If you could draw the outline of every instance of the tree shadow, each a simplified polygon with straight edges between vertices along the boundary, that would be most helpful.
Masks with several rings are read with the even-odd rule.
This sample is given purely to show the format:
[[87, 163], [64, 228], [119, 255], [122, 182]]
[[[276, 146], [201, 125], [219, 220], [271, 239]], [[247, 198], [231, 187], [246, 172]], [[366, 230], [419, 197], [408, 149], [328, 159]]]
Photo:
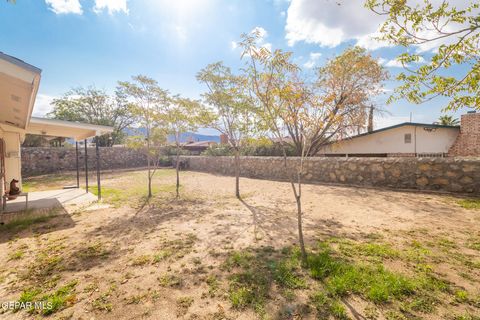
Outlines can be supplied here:
[[[252, 222], [254, 229], [254, 236], [257, 240], [258, 233], [262, 232], [272, 240], [279, 239], [285, 239], [285, 236], [298, 237], [297, 216], [295, 211], [288, 211], [283, 208], [288, 203], [282, 203], [276, 202], [274, 208], [263, 206], [255, 206], [248, 203], [242, 198], [238, 200], [249, 210], [252, 215]], [[319, 233], [325, 236], [338, 236], [343, 226], [341, 223], [333, 219], [316, 219], [313, 221], [310, 219], [306, 219], [304, 214], [303, 223], [304, 231], [311, 231], [317, 234]], [[313, 241], [309, 237], [305, 237], [306, 243], [310, 243]]]

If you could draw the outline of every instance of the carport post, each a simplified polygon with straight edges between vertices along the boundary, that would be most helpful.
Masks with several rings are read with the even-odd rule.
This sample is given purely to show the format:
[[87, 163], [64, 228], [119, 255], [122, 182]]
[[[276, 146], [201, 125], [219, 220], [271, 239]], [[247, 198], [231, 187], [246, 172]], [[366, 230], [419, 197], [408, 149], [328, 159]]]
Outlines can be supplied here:
[[86, 191], [88, 194], [88, 158], [87, 143], [87, 139], [84, 140], [85, 152], [85, 168], [86, 186]]
[[100, 154], [99, 150], [98, 137], [96, 137], [96, 160], [97, 178], [97, 184], [98, 196], [98, 200], [101, 200], [101, 191], [100, 172]]
[[79, 168], [79, 156], [78, 141], [76, 141], [76, 168], [77, 188], [79, 188], [80, 187], [79, 182], [80, 178], [79, 173], [80, 175]]

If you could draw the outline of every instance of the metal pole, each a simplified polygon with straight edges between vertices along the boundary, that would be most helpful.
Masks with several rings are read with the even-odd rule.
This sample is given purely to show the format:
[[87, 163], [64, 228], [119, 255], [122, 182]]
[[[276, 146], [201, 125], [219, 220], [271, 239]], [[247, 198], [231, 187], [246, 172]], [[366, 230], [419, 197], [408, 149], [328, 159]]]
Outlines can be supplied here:
[[98, 138], [97, 136], [96, 143], [96, 160], [97, 178], [97, 184], [98, 196], [98, 200], [101, 200], [101, 191], [100, 172], [100, 154], [99, 149]]
[[79, 152], [78, 143], [76, 140], [76, 168], [77, 188], [81, 187], [80, 186], [80, 180], [79, 163]]
[[85, 150], [85, 168], [86, 186], [86, 191], [88, 194], [88, 158], [87, 143], [87, 139], [84, 140]]

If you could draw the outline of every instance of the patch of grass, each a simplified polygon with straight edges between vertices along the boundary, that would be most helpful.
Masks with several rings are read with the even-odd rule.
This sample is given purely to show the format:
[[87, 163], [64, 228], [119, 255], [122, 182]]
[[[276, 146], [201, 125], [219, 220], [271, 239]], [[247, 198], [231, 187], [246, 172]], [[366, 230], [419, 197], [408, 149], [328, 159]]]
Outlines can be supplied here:
[[181, 316], [185, 315], [192, 304], [193, 304], [194, 300], [192, 297], [187, 297], [189, 296], [185, 297], [181, 297], [177, 299], [176, 304], [177, 312], [177, 316]]
[[317, 313], [317, 319], [327, 319], [331, 316], [335, 318], [340, 320], [349, 319], [344, 306], [338, 299], [333, 299], [329, 297], [323, 292], [317, 292], [310, 297], [310, 301], [316, 309]]
[[148, 295], [146, 294], [141, 294], [139, 295], [134, 295], [129, 297], [124, 300], [126, 300], [126, 304], [138, 304]]
[[28, 289], [23, 291], [18, 301], [21, 303], [29, 302], [33, 303], [38, 302], [44, 302], [44, 308], [40, 309], [30, 309], [29, 312], [36, 312], [46, 316], [52, 314], [56, 312], [64, 309], [74, 304], [76, 296], [75, 295], [75, 288], [77, 284], [77, 281], [72, 281], [53, 292], [48, 294], [41, 295], [41, 289]]
[[157, 278], [159, 282], [160, 285], [164, 287], [181, 287], [182, 283], [183, 283], [182, 279], [172, 274], [164, 273], [166, 274], [164, 274]]
[[141, 255], [132, 259], [132, 263], [131, 261], [132, 266], [143, 266], [147, 264], [151, 263], [152, 259], [150, 255]]
[[217, 290], [218, 292], [219, 286], [219, 282], [216, 276], [215, 275], [211, 275], [207, 277], [206, 282], [209, 288], [208, 292], [210, 296], [211, 297], [215, 297]]
[[480, 210], [480, 199], [476, 198], [478, 199], [465, 199], [457, 201], [457, 204], [466, 209], [473, 209]]
[[298, 270], [300, 267], [298, 261], [287, 260], [283, 260], [275, 263], [275, 261], [271, 262], [270, 267], [272, 270], [273, 276], [276, 282], [281, 286], [285, 288], [294, 289], [304, 288], [306, 285], [305, 279], [298, 275]]
[[426, 248], [419, 242], [415, 240], [414, 240], [408, 244], [409, 248], [402, 253], [403, 257], [410, 261], [418, 263], [424, 262], [426, 259], [430, 254], [430, 250]]
[[229, 283], [228, 297], [232, 305], [235, 309], [240, 309], [251, 308], [261, 316], [265, 313], [265, 305], [268, 299], [274, 283], [290, 298], [294, 294], [291, 290], [306, 287], [305, 279], [300, 274], [300, 263], [298, 254], [295, 250], [284, 251], [280, 254], [271, 248], [265, 248], [255, 251], [245, 250], [232, 252], [223, 265], [224, 269], [233, 273], [228, 277]]
[[348, 256], [355, 256], [360, 255], [369, 257], [380, 258], [384, 259], [387, 258], [397, 258], [400, 254], [397, 250], [393, 249], [389, 244], [381, 243], [359, 243], [347, 242], [343, 241], [345, 242], [340, 243], [339, 248], [342, 253]]
[[469, 301], [469, 296], [467, 291], [463, 290], [458, 290], [454, 292], [455, 301], [459, 303], [464, 303]]
[[26, 273], [22, 276], [26, 279], [31, 280], [37, 282], [41, 282], [48, 281], [49, 277], [56, 272], [62, 271], [64, 269], [63, 260], [64, 262], [63, 253], [65, 248], [63, 244], [51, 243], [48, 247], [40, 251], [37, 255], [33, 263], [29, 264]]
[[447, 238], [441, 238], [437, 240], [437, 245], [448, 250], [449, 249], [453, 249], [458, 247], [456, 243], [453, 241]]
[[16, 233], [26, 229], [32, 226], [33, 225], [46, 222], [52, 218], [52, 216], [33, 216], [32, 214], [33, 210], [30, 210], [26, 212], [26, 214], [31, 216], [22, 217], [21, 219], [17, 219], [3, 225], [0, 225], [0, 232], [7, 232]]
[[103, 292], [100, 296], [93, 300], [92, 305], [94, 309], [106, 312], [111, 312], [113, 309], [113, 305], [111, 302], [111, 297], [118, 287], [114, 284], [112, 284], [107, 291]]
[[103, 258], [109, 255], [110, 251], [106, 249], [103, 243], [101, 242], [95, 242], [91, 244], [90, 244], [78, 251], [77, 255], [82, 259], [87, 260], [87, 259], [98, 258]]
[[161, 250], [155, 253], [153, 257], [153, 263], [158, 263], [170, 257], [173, 253], [171, 250], [167, 249], [163, 250]]
[[195, 234], [189, 233], [179, 239], [172, 240], [166, 241], [162, 244], [162, 250], [166, 253], [170, 252], [174, 257], [179, 259], [190, 253], [192, 251], [195, 244], [198, 239]]
[[17, 250], [15, 251], [10, 253], [8, 257], [9, 262], [11, 260], [20, 260], [24, 255], [24, 254], [23, 250]]
[[[119, 207], [123, 205], [127, 205], [130, 198], [126, 189], [119, 189], [108, 187], [102, 186], [101, 189], [102, 197], [102, 201], [106, 203], [110, 204], [115, 207]], [[89, 191], [95, 195], [98, 196], [98, 188], [97, 186], [93, 186], [89, 188]]]
[[430, 295], [426, 294], [425, 295], [417, 297], [408, 302], [404, 302], [401, 307], [401, 310], [406, 312], [409, 313], [416, 312], [429, 313], [433, 312], [435, 308], [438, 303], [438, 299], [437, 299]]
[[417, 279], [409, 278], [401, 274], [392, 272], [386, 269], [380, 264], [371, 265], [354, 263], [335, 256], [332, 250], [325, 243], [321, 243], [319, 253], [313, 253], [309, 255], [308, 266], [312, 277], [322, 281], [326, 286], [328, 292], [334, 296], [346, 296], [352, 293], [361, 295], [368, 300], [377, 303], [383, 303], [397, 299], [401, 299], [412, 294], [418, 289], [424, 288], [432, 284], [423, 278]]

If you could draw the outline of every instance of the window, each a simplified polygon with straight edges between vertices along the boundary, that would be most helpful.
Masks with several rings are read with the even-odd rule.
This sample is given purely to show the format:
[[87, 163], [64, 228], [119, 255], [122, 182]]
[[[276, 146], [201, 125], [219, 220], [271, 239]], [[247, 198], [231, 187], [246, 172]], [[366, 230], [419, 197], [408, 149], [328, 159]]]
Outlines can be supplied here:
[[404, 135], [404, 143], [408, 144], [411, 143], [412, 138], [411, 133], [408, 133]]

